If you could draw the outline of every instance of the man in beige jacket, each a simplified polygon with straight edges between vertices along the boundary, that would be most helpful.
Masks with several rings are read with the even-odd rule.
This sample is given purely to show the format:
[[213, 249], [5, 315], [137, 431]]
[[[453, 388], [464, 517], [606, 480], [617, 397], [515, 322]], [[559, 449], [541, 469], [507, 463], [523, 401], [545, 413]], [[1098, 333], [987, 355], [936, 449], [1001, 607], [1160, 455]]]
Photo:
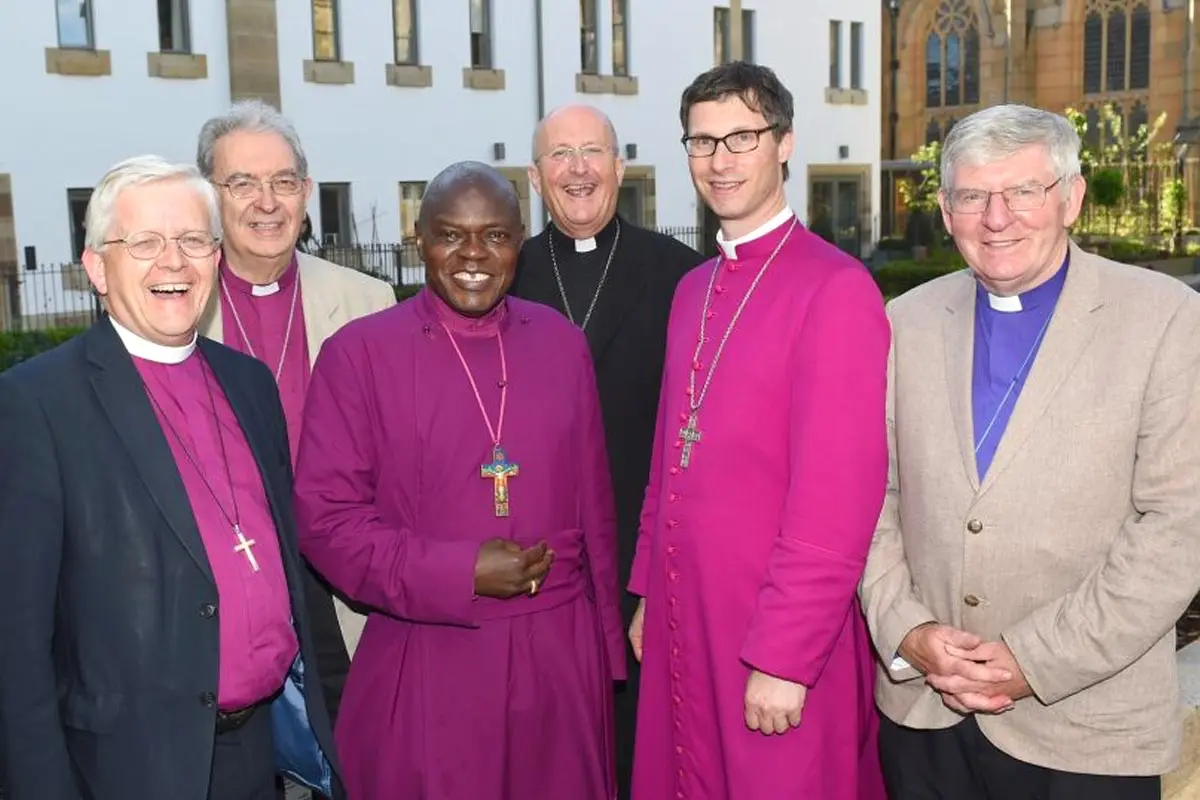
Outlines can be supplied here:
[[[197, 161], [201, 172], [217, 187], [221, 200], [221, 214], [225, 232], [217, 284], [200, 326], [200, 333], [263, 360], [275, 375], [286, 415], [292, 463], [296, 462], [308, 376], [324, 341], [346, 323], [396, 304], [394, 289], [385, 282], [299, 251], [296, 247], [312, 187], [305, 153], [293, 125], [272, 106], [254, 100], [236, 103], [223, 114], [207, 121], [199, 134]], [[325, 597], [317, 597], [315, 615], [321, 621], [325, 608], [336, 609], [336, 622], [331, 612], [326, 625], [339, 627], [345, 648], [341, 653], [324, 652], [323, 671], [343, 680], [366, 619], [336, 597], [330, 607], [330, 589], [310, 575]], [[330, 713], [335, 716], [341, 690], [329, 692]]]
[[1161, 775], [1176, 765], [1182, 731], [1174, 655], [1174, 625], [1200, 587], [1200, 296], [1173, 278], [1087, 254], [1068, 239], [1084, 198], [1078, 137], [1066, 119], [1048, 112], [1012, 105], [987, 108], [957, 123], [943, 146], [941, 206], [945, 223], [970, 268], [925, 284], [889, 304], [893, 330], [888, 406], [891, 463], [888, 494], [861, 586], [861, 597], [881, 663], [876, 697], [883, 716], [879, 745], [891, 798], [1003, 798], [1007, 800], [1158, 800]]

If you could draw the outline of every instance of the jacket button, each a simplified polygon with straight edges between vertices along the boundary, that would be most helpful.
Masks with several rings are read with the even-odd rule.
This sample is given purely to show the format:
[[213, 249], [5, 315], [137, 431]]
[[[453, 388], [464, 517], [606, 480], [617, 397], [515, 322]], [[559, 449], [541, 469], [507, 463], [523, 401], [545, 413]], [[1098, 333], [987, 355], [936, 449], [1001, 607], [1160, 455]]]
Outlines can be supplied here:
[[971, 607], [975, 607], [979, 606], [981, 602], [980, 598], [972, 594], [969, 594], [964, 597], [964, 603]]
[[983, 530], [983, 525], [981, 521], [977, 519], [971, 519], [967, 524], [967, 528], [970, 533], [977, 534]]
[[201, 605], [199, 612], [201, 617], [206, 618], [212, 618], [216, 613], [216, 605], [209, 603]]
[[200, 695], [200, 701], [203, 706], [207, 708], [213, 708], [216, 704], [216, 696], [211, 692], [205, 692]]

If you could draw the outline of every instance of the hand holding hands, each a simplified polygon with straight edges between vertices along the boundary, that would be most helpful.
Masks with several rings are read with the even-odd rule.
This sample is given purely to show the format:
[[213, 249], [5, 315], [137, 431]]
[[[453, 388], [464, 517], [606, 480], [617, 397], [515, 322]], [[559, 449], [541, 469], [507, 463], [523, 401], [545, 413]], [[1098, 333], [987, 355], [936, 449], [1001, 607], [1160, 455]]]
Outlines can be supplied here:
[[524, 549], [516, 543], [508, 540], [496, 538], [484, 542], [480, 548], [475, 568], [474, 586], [476, 595], [505, 599], [526, 593], [536, 594], [537, 588], [542, 585], [554, 559], [554, 554], [543, 541], [532, 547]]
[[745, 697], [745, 721], [749, 729], [759, 731], [765, 735], [782, 734], [800, 725], [808, 687], [753, 670], [747, 681]]
[[1013, 707], [1016, 700], [1030, 696], [1032, 692], [1010, 650], [1001, 642], [985, 642], [976, 635], [940, 624], [925, 624], [909, 632], [900, 646], [898, 655], [926, 676], [926, 682], [941, 694], [944, 704], [958, 713], [1000, 713]]

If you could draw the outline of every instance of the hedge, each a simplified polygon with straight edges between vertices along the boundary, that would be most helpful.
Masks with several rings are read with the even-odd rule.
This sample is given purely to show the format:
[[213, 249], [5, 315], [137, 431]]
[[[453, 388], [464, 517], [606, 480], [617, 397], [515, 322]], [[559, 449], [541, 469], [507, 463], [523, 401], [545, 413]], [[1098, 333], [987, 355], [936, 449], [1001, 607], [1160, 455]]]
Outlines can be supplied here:
[[80, 333], [84, 329], [77, 327], [73, 328], [60, 328], [38, 331], [0, 331], [0, 372], [14, 365], [53, 348]]
[[891, 298], [898, 296], [924, 283], [941, 276], [961, 269], [965, 266], [961, 260], [941, 257], [931, 258], [923, 261], [901, 260], [889, 261], [875, 269], [873, 274], [882, 294], [886, 297]]

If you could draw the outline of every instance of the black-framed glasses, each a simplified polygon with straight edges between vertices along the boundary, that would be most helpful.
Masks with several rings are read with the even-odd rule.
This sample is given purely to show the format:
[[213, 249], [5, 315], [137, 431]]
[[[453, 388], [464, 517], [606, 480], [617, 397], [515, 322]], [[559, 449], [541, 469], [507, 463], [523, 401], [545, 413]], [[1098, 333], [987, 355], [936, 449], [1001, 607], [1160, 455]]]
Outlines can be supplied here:
[[220, 245], [220, 240], [207, 232], [199, 231], [187, 231], [178, 236], [168, 238], [159, 233], [151, 231], [144, 231], [131, 234], [123, 238], [104, 241], [104, 245], [121, 244], [133, 258], [140, 260], [153, 260], [163, 253], [169, 241], [175, 241], [183, 255], [193, 258], [205, 258], [216, 252]]
[[996, 191], [989, 191], [978, 189], [959, 189], [951, 191], [948, 195], [951, 212], [961, 214], [981, 214], [986, 212], [994, 195], [1000, 195], [1008, 209], [1013, 212], [1030, 211], [1042, 208], [1050, 191], [1062, 181], [1064, 177], [1060, 177], [1049, 185], [1038, 183], [1029, 183]]
[[734, 131], [722, 137], [684, 135], [681, 140], [689, 157], [707, 157], [715, 154], [718, 144], [723, 143], [730, 153], [739, 154], [750, 152], [758, 148], [762, 134], [776, 129], [777, 125], [769, 125], [759, 129]]
[[297, 175], [278, 175], [265, 181], [245, 176], [240, 176], [224, 182], [213, 181], [214, 185], [226, 188], [232, 197], [239, 199], [244, 199], [257, 196], [262, 192], [265, 186], [269, 186], [273, 194], [280, 196], [293, 196], [299, 193], [304, 185], [304, 179]]

